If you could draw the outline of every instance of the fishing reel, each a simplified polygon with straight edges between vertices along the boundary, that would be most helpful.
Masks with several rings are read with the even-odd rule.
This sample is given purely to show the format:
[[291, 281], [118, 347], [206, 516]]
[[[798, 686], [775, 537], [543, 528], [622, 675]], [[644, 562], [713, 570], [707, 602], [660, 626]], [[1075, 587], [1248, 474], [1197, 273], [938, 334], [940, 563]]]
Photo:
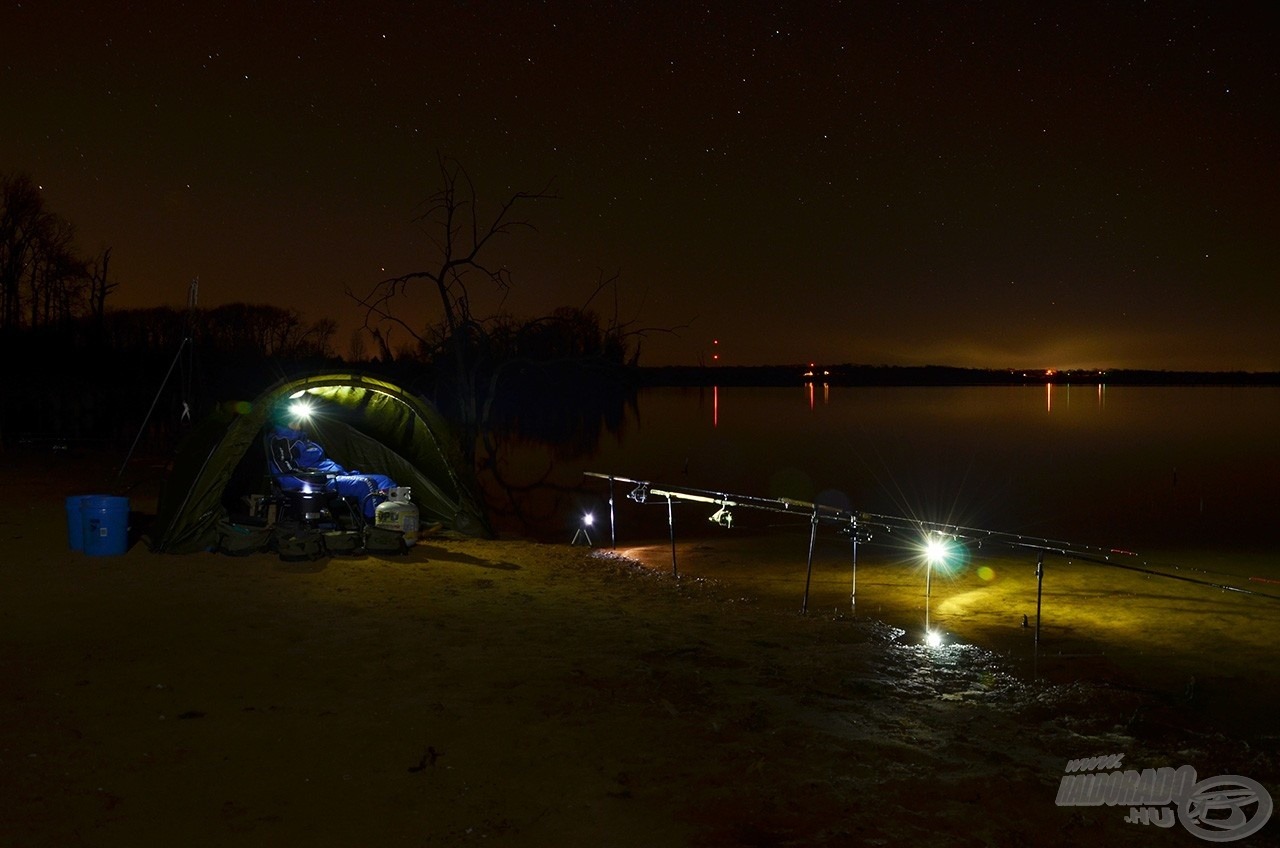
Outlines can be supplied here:
[[727, 505], [722, 505], [718, 510], [709, 517], [709, 521], [727, 529], [731, 529], [733, 524], [733, 517], [732, 513]]
[[850, 538], [853, 542], [861, 544], [869, 542], [874, 536], [869, 529], [850, 524], [851, 525], [842, 525], [838, 529], [836, 534]]

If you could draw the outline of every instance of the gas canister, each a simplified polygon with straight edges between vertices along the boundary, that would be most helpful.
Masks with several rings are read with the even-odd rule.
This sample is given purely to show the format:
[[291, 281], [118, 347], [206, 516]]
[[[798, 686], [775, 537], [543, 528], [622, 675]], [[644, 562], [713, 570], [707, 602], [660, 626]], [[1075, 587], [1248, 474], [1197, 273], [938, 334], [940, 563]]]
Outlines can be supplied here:
[[416, 543], [419, 529], [419, 510], [410, 500], [410, 487], [398, 487], [391, 490], [389, 499], [378, 505], [375, 511], [375, 525], [380, 528], [392, 529], [403, 533], [406, 545], [412, 546]]

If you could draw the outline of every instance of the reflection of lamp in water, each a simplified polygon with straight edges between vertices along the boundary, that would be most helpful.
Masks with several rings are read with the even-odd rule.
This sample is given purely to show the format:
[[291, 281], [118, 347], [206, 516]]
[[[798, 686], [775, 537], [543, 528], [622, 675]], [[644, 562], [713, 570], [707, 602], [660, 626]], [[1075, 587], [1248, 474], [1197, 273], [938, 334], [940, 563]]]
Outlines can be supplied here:
[[933, 631], [930, 627], [930, 608], [932, 571], [935, 564], [945, 567], [949, 553], [949, 547], [943, 538], [931, 534], [924, 544], [924, 555], [926, 563], [926, 597], [925, 620], [925, 643], [930, 647], [937, 647], [942, 643], [941, 635]]
[[584, 544], [593, 547], [594, 545], [589, 535], [588, 530], [594, 523], [594, 514], [588, 511], [583, 514], [581, 524], [577, 529], [570, 545]]

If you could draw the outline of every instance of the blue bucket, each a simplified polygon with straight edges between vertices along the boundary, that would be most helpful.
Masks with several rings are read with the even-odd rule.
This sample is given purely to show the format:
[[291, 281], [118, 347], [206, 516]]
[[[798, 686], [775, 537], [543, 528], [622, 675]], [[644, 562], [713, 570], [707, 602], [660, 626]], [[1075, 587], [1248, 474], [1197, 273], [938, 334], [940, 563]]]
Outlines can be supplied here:
[[83, 496], [81, 503], [83, 549], [86, 554], [94, 556], [108, 556], [124, 554], [127, 549], [129, 499], [125, 497], [101, 496]]
[[83, 529], [82, 502], [85, 496], [80, 495], [66, 497], [67, 528], [68, 542], [70, 550], [77, 551], [83, 551]]

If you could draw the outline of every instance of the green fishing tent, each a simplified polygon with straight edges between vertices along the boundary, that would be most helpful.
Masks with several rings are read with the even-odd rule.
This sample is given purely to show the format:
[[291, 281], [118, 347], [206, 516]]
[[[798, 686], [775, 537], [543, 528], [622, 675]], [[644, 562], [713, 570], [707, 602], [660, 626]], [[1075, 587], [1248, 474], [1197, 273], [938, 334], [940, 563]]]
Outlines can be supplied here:
[[289, 404], [304, 397], [313, 409], [308, 429], [333, 459], [346, 467], [387, 474], [401, 486], [409, 486], [424, 523], [437, 522], [468, 535], [491, 536], [472, 473], [464, 463], [445, 420], [428, 402], [385, 380], [356, 373], [323, 373], [281, 381], [253, 401], [224, 404], [190, 433], [180, 447], [171, 472], [161, 492], [155, 521], [147, 536], [154, 552], [187, 553], [211, 549], [216, 545], [218, 522], [235, 518], [250, 496], [270, 492], [263, 438], [266, 428], [285, 421]]

